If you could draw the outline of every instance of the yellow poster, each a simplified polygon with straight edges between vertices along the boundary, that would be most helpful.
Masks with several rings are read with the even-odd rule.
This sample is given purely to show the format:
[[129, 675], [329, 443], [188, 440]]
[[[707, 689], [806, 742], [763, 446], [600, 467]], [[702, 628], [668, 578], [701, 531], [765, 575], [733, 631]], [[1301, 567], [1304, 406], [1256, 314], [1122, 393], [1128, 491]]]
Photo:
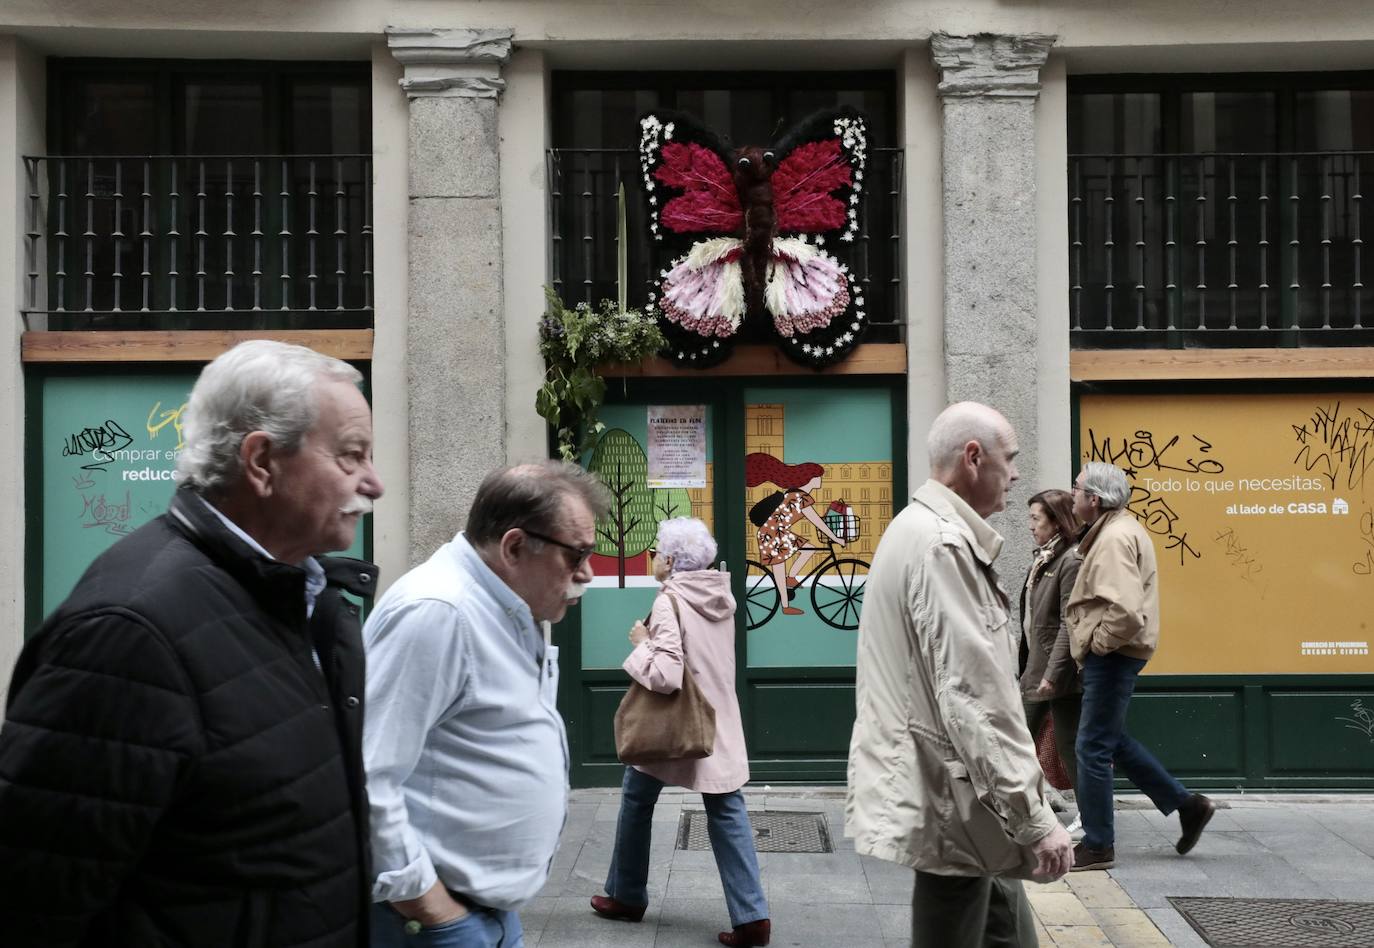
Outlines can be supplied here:
[[1162, 643], [1147, 672], [1158, 674], [1291, 674], [1374, 673], [1370, 644], [1374, 639], [1374, 394], [1326, 393], [1259, 395], [1089, 395], [1080, 399], [1079, 462], [1106, 461], [1124, 468], [1133, 485], [1129, 508], [1154, 538], [1159, 564]]

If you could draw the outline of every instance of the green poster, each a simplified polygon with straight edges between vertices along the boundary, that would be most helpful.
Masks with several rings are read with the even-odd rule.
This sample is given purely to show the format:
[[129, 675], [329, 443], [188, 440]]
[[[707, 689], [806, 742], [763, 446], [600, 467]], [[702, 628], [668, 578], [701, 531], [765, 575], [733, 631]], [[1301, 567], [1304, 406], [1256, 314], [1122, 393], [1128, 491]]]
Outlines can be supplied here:
[[[175, 487], [173, 476], [181, 446], [181, 415], [196, 374], [170, 375], [116, 375], [46, 378], [42, 384], [40, 462], [36, 468], [41, 475], [42, 612], [45, 617], [67, 596], [83, 572], [102, 551], [165, 511]], [[361, 530], [348, 555], [362, 556]]]

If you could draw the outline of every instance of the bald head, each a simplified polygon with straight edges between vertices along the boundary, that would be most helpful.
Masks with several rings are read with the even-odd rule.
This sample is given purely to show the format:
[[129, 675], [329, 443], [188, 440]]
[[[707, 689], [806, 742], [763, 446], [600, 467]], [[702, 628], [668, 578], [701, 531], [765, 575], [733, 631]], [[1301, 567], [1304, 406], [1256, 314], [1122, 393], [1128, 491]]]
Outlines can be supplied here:
[[948, 487], [961, 497], [982, 516], [1004, 509], [1007, 491], [1019, 476], [1014, 463], [1018, 450], [1014, 429], [1003, 415], [991, 407], [975, 402], [960, 402], [947, 407], [933, 423], [926, 439], [932, 478]]
[[950, 405], [935, 419], [927, 436], [928, 455], [932, 475], [944, 473], [957, 464], [966, 444], [975, 440], [986, 450], [994, 446], [999, 439], [1005, 439], [1012, 431], [1009, 422], [995, 409], [977, 402], [966, 401]]

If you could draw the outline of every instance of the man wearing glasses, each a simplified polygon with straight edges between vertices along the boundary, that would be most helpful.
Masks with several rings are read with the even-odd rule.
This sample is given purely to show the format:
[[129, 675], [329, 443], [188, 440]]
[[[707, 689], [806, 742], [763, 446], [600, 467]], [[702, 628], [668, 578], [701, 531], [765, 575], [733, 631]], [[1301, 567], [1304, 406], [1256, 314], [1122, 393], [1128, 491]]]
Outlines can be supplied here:
[[520, 948], [524, 945], [517, 910], [542, 889], [565, 821], [569, 767], [565, 729], [555, 704], [558, 684], [557, 648], [550, 643], [548, 624], [560, 620], [593, 576], [588, 561], [595, 548], [595, 523], [610, 507], [606, 488], [576, 465], [550, 461], [493, 471], [479, 486], [464, 531], [403, 577], [378, 602], [364, 629], [368, 676], [364, 738], [375, 880], [372, 945], [376, 948], [414, 944], [490, 948]]
[[1078, 544], [1083, 558], [1065, 610], [1073, 657], [1083, 669], [1083, 699], [1077, 739], [1078, 777], [1077, 798], [1085, 836], [1074, 852], [1073, 872], [1114, 867], [1113, 776], [1126, 776], [1166, 815], [1177, 809], [1182, 833], [1175, 850], [1181, 855], [1191, 851], [1216, 808], [1203, 794], [1189, 793], [1125, 728], [1127, 712], [1137, 678], [1157, 647], [1160, 627], [1156, 558], [1151, 537], [1127, 508], [1131, 490], [1125, 472], [1113, 465], [1094, 461], [1084, 465], [1072, 489], [1074, 512], [1088, 528]]

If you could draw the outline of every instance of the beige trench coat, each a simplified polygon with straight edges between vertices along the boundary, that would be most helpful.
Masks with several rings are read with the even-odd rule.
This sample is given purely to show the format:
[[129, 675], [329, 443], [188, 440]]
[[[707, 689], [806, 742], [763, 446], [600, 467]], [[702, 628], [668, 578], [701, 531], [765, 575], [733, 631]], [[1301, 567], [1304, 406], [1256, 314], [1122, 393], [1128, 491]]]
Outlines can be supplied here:
[[992, 565], [1003, 539], [954, 492], [929, 480], [882, 535], [867, 581], [858, 642], [856, 716], [849, 756], [846, 834], [855, 838], [855, 850], [936, 874], [1030, 877], [1037, 863], [1030, 846], [1050, 833], [1058, 822], [1043, 797], [1043, 777], [1026, 724], [1016, 680], [1016, 633]]

